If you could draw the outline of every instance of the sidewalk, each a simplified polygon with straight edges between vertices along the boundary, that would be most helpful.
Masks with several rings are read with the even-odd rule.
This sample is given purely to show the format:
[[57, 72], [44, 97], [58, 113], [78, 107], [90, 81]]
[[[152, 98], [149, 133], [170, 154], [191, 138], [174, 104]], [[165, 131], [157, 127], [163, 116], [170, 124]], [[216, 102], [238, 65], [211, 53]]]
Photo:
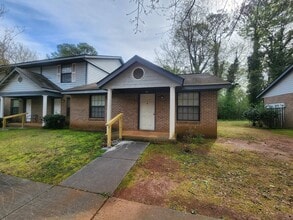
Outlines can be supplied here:
[[119, 219], [144, 219], [148, 220], [157, 219], [180, 219], [209, 220], [213, 218], [196, 215], [188, 214], [156, 206], [151, 206], [115, 198], [109, 198], [113, 193], [127, 173], [137, 160], [148, 144], [144, 142], [134, 142], [122, 142], [101, 157], [97, 158], [57, 186], [48, 185], [5, 175], [0, 173], [0, 219], [11, 220], [15, 220], [19, 219], [23, 220], [40, 219]]

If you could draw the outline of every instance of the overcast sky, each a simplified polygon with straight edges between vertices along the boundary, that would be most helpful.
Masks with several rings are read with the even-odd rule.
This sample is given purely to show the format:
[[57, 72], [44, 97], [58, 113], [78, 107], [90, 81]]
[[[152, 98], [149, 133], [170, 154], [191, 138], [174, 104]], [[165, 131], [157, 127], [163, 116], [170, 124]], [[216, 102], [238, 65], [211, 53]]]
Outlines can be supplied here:
[[[143, 18], [144, 24], [139, 25], [141, 32], [135, 34], [135, 25], [129, 21], [136, 15], [127, 15], [135, 9], [135, 4], [130, 2], [130, 0], [2, 0], [7, 12], [0, 21], [0, 25], [9, 28], [18, 26], [25, 29], [22, 33], [17, 36], [15, 40], [23, 44], [32, 50], [37, 52], [39, 59], [43, 59], [52, 52], [56, 51], [56, 45], [64, 43], [71, 43], [76, 44], [80, 42], [85, 42], [95, 47], [100, 55], [109, 55], [122, 56], [125, 62], [134, 55], [138, 55], [151, 61], [155, 62], [155, 49], [159, 50], [161, 44], [168, 39], [168, 32], [170, 29], [170, 24], [166, 18], [155, 13]], [[214, 9], [224, 8], [228, 10], [243, 1], [241, 0], [204, 0], [210, 3]], [[168, 4], [171, 0], [159, 0]]]
[[24, 28], [24, 31], [16, 37], [16, 41], [23, 43], [24, 45], [37, 52], [40, 59], [46, 58], [46, 54], [56, 51], [56, 45], [63, 43], [74, 43], [85, 42], [95, 47], [99, 54], [104, 55], [114, 55], [121, 56], [126, 61], [136, 54], [145, 58], [151, 61], [155, 61], [155, 54], [154, 49], [158, 49], [164, 38], [166, 38], [169, 27], [167, 20], [165, 18], [155, 14], [144, 19], [145, 24], [140, 26], [141, 32], [136, 34], [134, 31], [134, 24], [130, 22], [134, 15], [126, 15], [135, 9], [135, 5], [129, 3], [129, 0], [4, 0], [3, 3], [7, 11], [0, 23], [1, 26], [12, 27], [18, 26]]

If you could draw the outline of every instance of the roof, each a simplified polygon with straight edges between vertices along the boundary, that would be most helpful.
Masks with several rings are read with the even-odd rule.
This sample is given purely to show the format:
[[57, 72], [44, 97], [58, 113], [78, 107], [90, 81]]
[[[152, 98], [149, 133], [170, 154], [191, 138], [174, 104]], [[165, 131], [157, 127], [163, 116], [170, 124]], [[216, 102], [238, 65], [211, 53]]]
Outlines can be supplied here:
[[63, 91], [62, 94], [80, 94], [97, 93], [106, 93], [106, 91], [104, 90], [102, 90], [98, 88], [96, 83], [91, 83], [93, 84], [90, 84], [82, 86], [74, 87]]
[[6, 81], [13, 76], [14, 73], [16, 72], [28, 78], [40, 87], [44, 89], [45, 90], [62, 91], [62, 89], [56, 85], [47, 78], [44, 76], [40, 74], [31, 72], [24, 69], [23, 69], [16, 67], [4, 78], [0, 84], [0, 86], [4, 86]]
[[56, 58], [46, 59], [33, 61], [18, 63], [12, 64], [9, 66], [18, 67], [31, 67], [43, 65], [53, 65], [58, 63], [75, 62], [81, 62], [86, 60], [87, 62], [87, 59], [115, 59], [119, 60], [122, 65], [124, 63], [122, 57], [118, 56], [114, 56], [98, 55], [93, 56], [91, 55], [79, 55], [77, 56], [72, 56]]
[[183, 75], [179, 75], [184, 78], [184, 86], [192, 86], [197, 85], [195, 86], [212, 85], [230, 85], [230, 82], [224, 80], [216, 76], [208, 74], [181, 74]]
[[290, 66], [278, 77], [270, 84], [257, 96], [257, 98], [261, 98], [263, 96], [274, 87], [287, 75], [292, 71], [293, 71], [293, 65]]
[[183, 84], [184, 79], [178, 75], [176, 75], [152, 63], [136, 55], [133, 57], [123, 65], [121, 66], [109, 75], [107, 76], [97, 83], [97, 85], [100, 89], [101, 88], [109, 82], [115, 78], [131, 66], [136, 63], [143, 65], [159, 74], [160, 74], [181, 85]]

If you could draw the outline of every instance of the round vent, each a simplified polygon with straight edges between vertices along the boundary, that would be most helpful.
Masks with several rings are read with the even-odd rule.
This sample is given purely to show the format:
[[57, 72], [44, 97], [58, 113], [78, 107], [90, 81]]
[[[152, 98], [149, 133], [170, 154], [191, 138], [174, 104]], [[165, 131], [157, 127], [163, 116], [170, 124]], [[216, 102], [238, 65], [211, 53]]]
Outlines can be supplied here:
[[19, 83], [21, 83], [23, 79], [22, 78], [20, 75], [17, 80], [18, 80]]
[[144, 70], [141, 68], [138, 68], [134, 69], [133, 73], [133, 77], [136, 79], [141, 79], [142, 78], [144, 74]]

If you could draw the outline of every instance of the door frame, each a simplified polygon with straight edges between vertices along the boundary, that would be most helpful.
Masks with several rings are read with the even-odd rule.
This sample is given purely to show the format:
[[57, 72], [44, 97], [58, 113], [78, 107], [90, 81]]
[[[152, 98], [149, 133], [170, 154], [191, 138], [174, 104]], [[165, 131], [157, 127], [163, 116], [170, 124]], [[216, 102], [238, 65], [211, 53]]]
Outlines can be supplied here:
[[[147, 131], [155, 131], [156, 129], [156, 93], [139, 93], [138, 96], [138, 130]], [[141, 122], [140, 118], [141, 114], [141, 95], [146, 95], [144, 94], [153, 95], [154, 97], [154, 115], [153, 113], [154, 121], [154, 129], [152, 130], [141, 129]]]

